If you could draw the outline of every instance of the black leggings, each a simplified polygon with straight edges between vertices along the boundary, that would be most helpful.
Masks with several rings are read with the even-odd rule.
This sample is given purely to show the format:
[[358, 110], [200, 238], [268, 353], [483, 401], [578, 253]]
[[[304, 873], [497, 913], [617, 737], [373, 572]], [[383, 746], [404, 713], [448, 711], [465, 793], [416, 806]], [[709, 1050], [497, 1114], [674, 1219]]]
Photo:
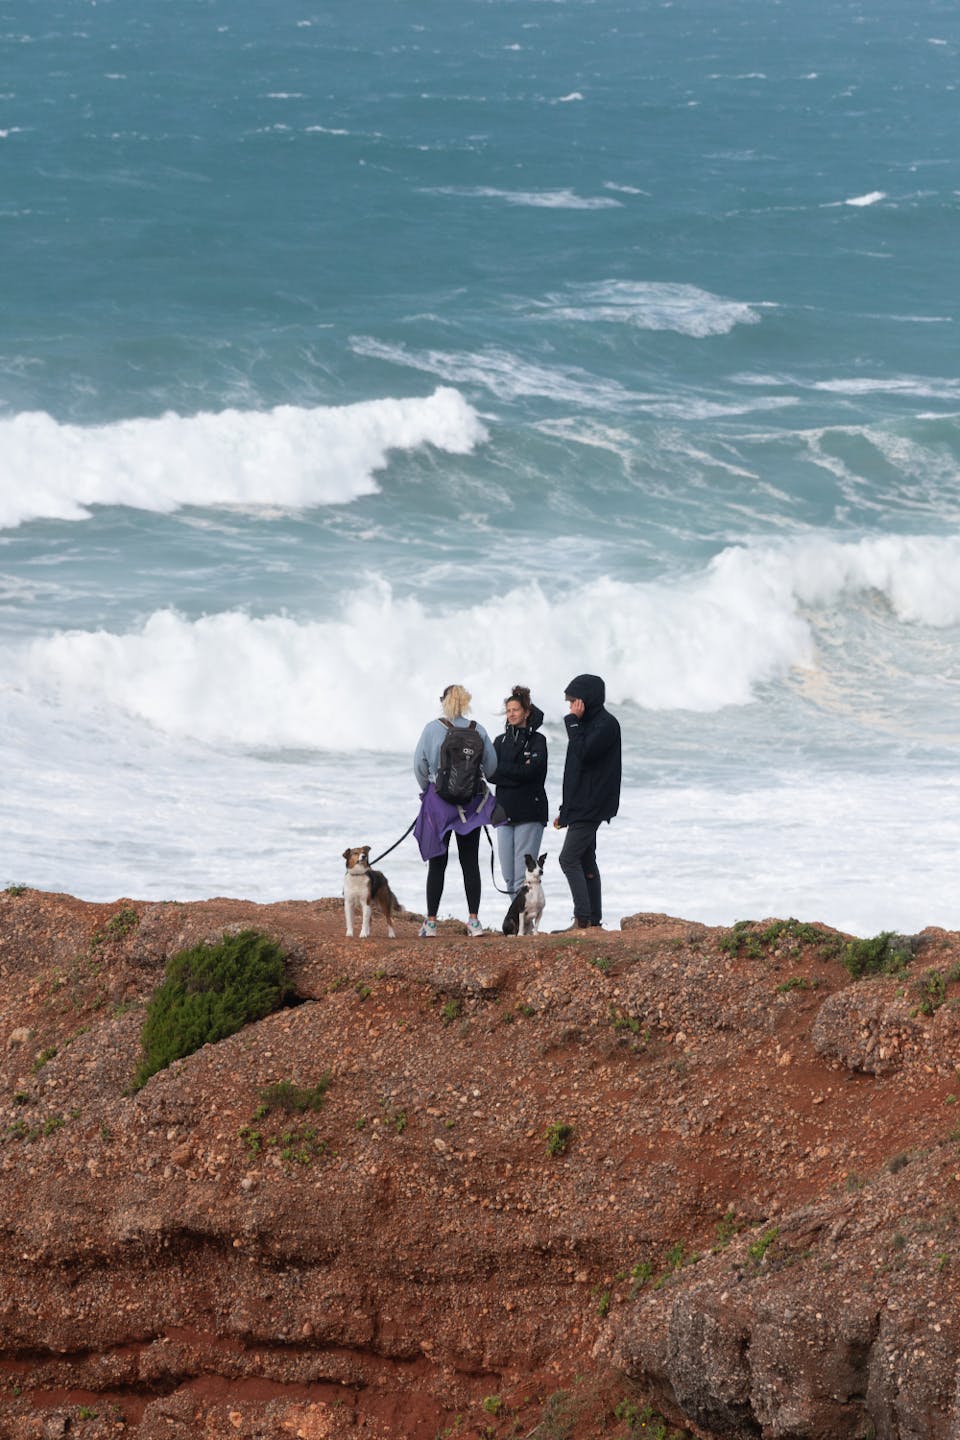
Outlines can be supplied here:
[[[457, 834], [459, 860], [463, 875], [468, 911], [472, 916], [478, 912], [481, 894], [481, 882], [479, 860], [479, 846], [481, 831], [479, 827], [466, 835]], [[443, 854], [430, 858], [428, 865], [426, 892], [426, 907], [428, 916], [437, 916], [444, 886], [445, 871], [447, 866], [450, 832], [447, 832]]]

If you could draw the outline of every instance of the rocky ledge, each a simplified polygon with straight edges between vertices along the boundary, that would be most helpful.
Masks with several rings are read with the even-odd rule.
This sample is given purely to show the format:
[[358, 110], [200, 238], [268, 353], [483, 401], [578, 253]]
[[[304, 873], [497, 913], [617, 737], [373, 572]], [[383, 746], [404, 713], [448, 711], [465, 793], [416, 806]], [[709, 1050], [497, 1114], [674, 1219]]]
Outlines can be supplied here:
[[[340, 903], [89, 903], [17, 888], [0, 895], [0, 1272], [0, 1435], [275, 1440], [672, 1435], [830, 1440], [949, 1440], [960, 1435], [960, 1084], [960, 936], [932, 929], [911, 940], [912, 963], [897, 976], [852, 980], [837, 936], [825, 927], [764, 921], [728, 932], [651, 914], [631, 917], [620, 932], [471, 940], [451, 921], [429, 943], [416, 940], [417, 916], [402, 919], [396, 939], [344, 940]], [[146, 1005], [178, 950], [250, 926], [276, 938], [287, 955], [294, 1003], [166, 1068], [133, 1092]], [[319, 1113], [289, 1117], [263, 1107], [269, 1085], [328, 1086]]]

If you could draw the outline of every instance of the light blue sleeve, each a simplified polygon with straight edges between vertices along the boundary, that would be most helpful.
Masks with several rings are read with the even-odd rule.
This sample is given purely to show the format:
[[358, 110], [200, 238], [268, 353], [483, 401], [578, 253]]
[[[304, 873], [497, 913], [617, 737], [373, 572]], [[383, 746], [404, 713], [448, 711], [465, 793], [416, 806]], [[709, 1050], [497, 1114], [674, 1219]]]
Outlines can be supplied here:
[[489, 781], [495, 777], [497, 766], [497, 758], [495, 749], [485, 729], [478, 724], [477, 728], [481, 733], [484, 745], [482, 766], [485, 779]]
[[426, 734], [430, 728], [428, 723], [427, 726], [423, 726], [423, 730], [413, 756], [413, 773], [415, 773], [417, 784], [424, 792], [430, 779], [430, 768], [429, 755], [427, 755]]

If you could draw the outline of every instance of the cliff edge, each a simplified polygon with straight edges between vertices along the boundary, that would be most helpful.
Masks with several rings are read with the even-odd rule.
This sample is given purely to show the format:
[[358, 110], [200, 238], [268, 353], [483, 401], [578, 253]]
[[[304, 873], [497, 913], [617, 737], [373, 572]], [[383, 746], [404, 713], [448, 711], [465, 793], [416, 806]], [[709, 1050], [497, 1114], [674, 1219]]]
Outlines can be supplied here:
[[[763, 921], [723, 930], [641, 913], [615, 931], [471, 940], [451, 921], [433, 942], [416, 940], [417, 919], [401, 918], [396, 939], [345, 940], [340, 902], [91, 903], [14, 887], [0, 895], [0, 1435], [7, 1437], [324, 1440], [666, 1435], [824, 1440], [955, 1440], [960, 1434], [960, 934], [925, 930], [895, 973], [852, 979], [843, 940], [825, 926]], [[253, 926], [283, 947], [293, 993], [289, 1006], [167, 1067], [134, 1092], [146, 1006], [177, 951]], [[326, 1089], [316, 1112], [270, 1103], [283, 1086]]]

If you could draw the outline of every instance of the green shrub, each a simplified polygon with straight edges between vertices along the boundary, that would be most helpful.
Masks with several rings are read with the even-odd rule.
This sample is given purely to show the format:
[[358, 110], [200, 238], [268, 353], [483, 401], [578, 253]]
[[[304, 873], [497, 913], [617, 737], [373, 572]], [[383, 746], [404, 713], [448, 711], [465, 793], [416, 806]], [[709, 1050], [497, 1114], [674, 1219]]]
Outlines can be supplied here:
[[548, 1153], [555, 1157], [564, 1154], [574, 1133], [573, 1126], [567, 1123], [558, 1122], [549, 1126], [546, 1133], [546, 1141]]
[[927, 1016], [931, 1016], [945, 1003], [947, 991], [947, 978], [940, 972], [934, 969], [930, 969], [915, 983], [920, 999], [920, 1007], [921, 1013]]
[[841, 957], [843, 964], [854, 978], [879, 974], [895, 975], [903, 972], [911, 958], [910, 951], [901, 944], [891, 943], [900, 938], [892, 932], [882, 932], [874, 937], [867, 939], [856, 939], [846, 944]]
[[737, 921], [729, 932], [718, 941], [719, 948], [724, 952], [738, 958], [761, 959], [774, 947], [784, 942], [790, 943], [790, 948], [795, 949], [797, 945], [812, 945], [821, 959], [827, 960], [835, 957], [843, 943], [839, 936], [826, 933], [811, 924], [792, 918], [785, 920], [774, 920], [766, 928], [758, 928], [758, 923], [750, 920]]
[[150, 1002], [141, 1038], [144, 1058], [134, 1077], [134, 1088], [141, 1088], [151, 1076], [175, 1060], [195, 1052], [205, 1044], [225, 1038], [284, 1005], [290, 997], [282, 952], [275, 942], [253, 929], [227, 936], [214, 945], [202, 943], [173, 957], [167, 964], [166, 977]]
[[779, 1227], [775, 1226], [763, 1233], [747, 1247], [747, 1254], [754, 1263], [758, 1265], [763, 1261], [771, 1245], [775, 1243], [779, 1235]]
[[277, 1082], [268, 1086], [260, 1092], [260, 1102], [254, 1116], [254, 1120], [260, 1120], [274, 1111], [281, 1111], [287, 1114], [303, 1113], [307, 1111], [319, 1111], [322, 1107], [325, 1094], [330, 1085], [331, 1077], [329, 1072], [325, 1072], [314, 1087], [302, 1087], [289, 1080]]

